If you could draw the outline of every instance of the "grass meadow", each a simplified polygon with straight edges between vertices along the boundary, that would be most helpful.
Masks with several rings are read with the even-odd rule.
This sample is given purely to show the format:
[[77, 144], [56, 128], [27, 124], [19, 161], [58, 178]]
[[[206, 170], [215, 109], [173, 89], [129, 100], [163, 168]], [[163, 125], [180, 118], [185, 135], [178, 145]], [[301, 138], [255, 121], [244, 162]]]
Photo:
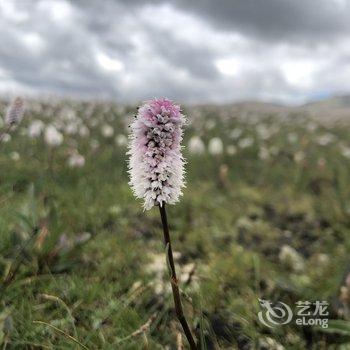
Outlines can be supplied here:
[[[301, 114], [278, 115], [238, 112], [227, 106], [183, 107], [189, 120], [183, 143], [186, 160], [186, 188], [179, 204], [167, 207], [171, 233], [186, 315], [202, 349], [350, 349], [350, 185], [350, 135], [348, 122], [327, 123]], [[23, 122], [4, 136], [0, 145], [0, 343], [2, 349], [185, 349], [187, 344], [175, 317], [158, 210], [143, 211], [141, 202], [134, 198], [128, 183], [126, 150], [128, 126], [136, 112], [136, 106], [123, 106], [102, 102], [44, 101], [28, 101]], [[282, 301], [294, 309], [297, 301], [325, 300], [329, 303], [329, 329], [291, 323], [270, 328], [259, 322], [259, 298], [275, 302]], [[7, 105], [3, 102], [0, 108], [3, 116]]]

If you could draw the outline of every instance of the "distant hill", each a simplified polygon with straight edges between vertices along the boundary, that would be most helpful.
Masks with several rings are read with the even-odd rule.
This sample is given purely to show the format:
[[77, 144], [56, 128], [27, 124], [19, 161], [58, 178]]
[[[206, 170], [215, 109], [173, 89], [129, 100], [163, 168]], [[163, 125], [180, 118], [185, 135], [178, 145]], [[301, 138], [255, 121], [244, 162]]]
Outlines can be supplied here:
[[[267, 115], [272, 114], [284, 117], [303, 114], [304, 115], [330, 122], [343, 121], [350, 123], [350, 95], [340, 95], [314, 101], [298, 106], [291, 106], [270, 102], [265, 102], [252, 100], [237, 102], [226, 104], [197, 104], [187, 105], [188, 108], [197, 108], [214, 114], [218, 108], [222, 110], [224, 115], [229, 119], [233, 114], [242, 116], [249, 115]], [[61, 102], [72, 103], [80, 103], [84, 101], [88, 103], [114, 104], [116, 103], [109, 100], [77, 99], [72, 99], [53, 97], [44, 98], [40, 101], [44, 101], [57, 103]], [[0, 96], [0, 106], [8, 104], [11, 99]], [[132, 109], [136, 106], [132, 104], [125, 104], [124, 106]], [[33, 102], [37, 99], [32, 98]], [[197, 117], [201, 117], [200, 113]]]
[[342, 120], [350, 121], [350, 95], [345, 95], [343, 96], [336, 96], [312, 102], [299, 106], [286, 106], [281, 104], [252, 101], [240, 102], [230, 105], [231, 109], [238, 112], [265, 114], [271, 113], [285, 116], [294, 113], [303, 113], [318, 118], [331, 121]]
[[314, 102], [308, 103], [300, 107], [300, 108], [313, 116], [316, 116], [320, 118], [324, 118], [332, 120], [336, 119], [337, 120], [343, 119], [350, 120], [350, 95], [345, 95], [341, 96], [336, 96]]
[[315, 102], [311, 102], [304, 105], [303, 107], [307, 108], [308, 109], [323, 108], [328, 109], [342, 109], [349, 108], [350, 110], [350, 95], [346, 95], [342, 96], [336, 96], [329, 98], [320, 100]]
[[229, 118], [232, 114], [244, 116], [247, 115], [257, 115], [255, 116], [272, 114], [284, 117], [302, 114], [325, 122], [329, 122], [333, 124], [335, 122], [346, 122], [347, 125], [350, 121], [350, 95], [346, 95], [342, 96], [337, 96], [307, 103], [299, 106], [287, 106], [281, 104], [257, 101], [246, 101], [223, 105], [201, 105], [196, 107], [203, 108], [208, 112], [213, 112], [218, 108], [222, 109], [222, 111], [226, 111], [226, 113], [222, 114]]

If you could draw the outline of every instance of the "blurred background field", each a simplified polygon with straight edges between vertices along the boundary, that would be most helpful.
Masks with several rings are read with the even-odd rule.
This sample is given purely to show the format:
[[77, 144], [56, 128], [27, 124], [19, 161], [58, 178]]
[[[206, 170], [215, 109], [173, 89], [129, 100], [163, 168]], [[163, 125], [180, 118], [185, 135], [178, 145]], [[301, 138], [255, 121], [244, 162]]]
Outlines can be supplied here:
[[[168, 207], [169, 221], [182, 289], [186, 296], [185, 311], [204, 349], [345, 349], [350, 348], [350, 274], [349, 256], [350, 240], [350, 188], [349, 184], [350, 154], [349, 119], [320, 117], [307, 106], [304, 110], [239, 104], [230, 106], [211, 106], [183, 107], [190, 122], [185, 132], [184, 151], [187, 162], [187, 186], [180, 204]], [[123, 349], [181, 349], [180, 329], [175, 319], [166, 266], [159, 215], [156, 208], [143, 213], [141, 203], [134, 199], [128, 184], [126, 153], [128, 125], [136, 112], [136, 106], [122, 106], [105, 102], [45, 101], [27, 101], [24, 121], [2, 139], [0, 158], [0, 271], [1, 278], [0, 342], [3, 349]], [[284, 302], [292, 306], [299, 300], [325, 300], [329, 302], [330, 319], [337, 320], [327, 332], [312, 327], [290, 324], [270, 329], [258, 322], [259, 299]], [[4, 101], [0, 106], [4, 116], [6, 105]]]

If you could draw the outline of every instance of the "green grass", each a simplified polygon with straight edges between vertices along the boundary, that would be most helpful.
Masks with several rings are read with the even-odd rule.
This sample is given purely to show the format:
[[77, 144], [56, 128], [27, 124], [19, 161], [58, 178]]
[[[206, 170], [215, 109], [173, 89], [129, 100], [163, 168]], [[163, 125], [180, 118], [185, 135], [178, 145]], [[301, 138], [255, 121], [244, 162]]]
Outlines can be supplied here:
[[[141, 203], [133, 198], [128, 182], [125, 147], [116, 145], [113, 138], [102, 137], [101, 126], [107, 123], [113, 127], [116, 134], [127, 134], [126, 127], [136, 107], [124, 108], [102, 104], [62, 103], [29, 107], [23, 122], [12, 134], [11, 141], [0, 144], [0, 273], [1, 277], [0, 342], [3, 349], [153, 349], [176, 348], [176, 339], [181, 331], [174, 315], [166, 265], [159, 215], [157, 210], [143, 212]], [[236, 155], [194, 155], [184, 149], [187, 160], [187, 186], [180, 204], [167, 208], [174, 251], [179, 252], [177, 260], [179, 273], [183, 277], [181, 287], [188, 297], [184, 302], [186, 314], [197, 337], [202, 339], [202, 349], [279, 349], [278, 343], [288, 349], [340, 349], [350, 345], [349, 334], [290, 324], [269, 329], [258, 322], [259, 298], [287, 303], [293, 307], [297, 300], [327, 300], [330, 304], [330, 318], [349, 321], [350, 286], [346, 287], [345, 277], [350, 271], [349, 251], [350, 245], [350, 161], [341, 151], [343, 146], [350, 147], [349, 125], [324, 125], [301, 116], [282, 119], [272, 116], [242, 118], [218, 107], [210, 113], [204, 109], [185, 110], [191, 122], [185, 133], [185, 146], [192, 135], [200, 135], [206, 144], [214, 136], [221, 138], [225, 147], [232, 144], [238, 148]], [[60, 128], [73, 122], [63, 119], [72, 109], [80, 122], [89, 127], [90, 137], [64, 133], [64, 143], [53, 149], [46, 145], [42, 136], [32, 139], [26, 136], [28, 126], [35, 119], [41, 119], [47, 124], [56, 122]], [[294, 247], [303, 264], [302, 269], [280, 257], [282, 246]], [[85, 157], [87, 163], [81, 168], [70, 168], [66, 162], [73, 148]], [[255, 139], [253, 145], [243, 149], [239, 147], [239, 139], [247, 137]], [[331, 133], [334, 139], [326, 145], [320, 145], [320, 137]], [[230, 138], [231, 131], [240, 128], [242, 133], [238, 140]], [[269, 149], [269, 157], [261, 157], [261, 148]], [[91, 139], [100, 142], [97, 149], [91, 148]], [[297, 135], [297, 142], [289, 141], [290, 134]], [[268, 129], [268, 138], [261, 129], [261, 125]], [[132, 334], [146, 324], [145, 331]], [[228, 167], [227, 175], [223, 169], [223, 163]]]

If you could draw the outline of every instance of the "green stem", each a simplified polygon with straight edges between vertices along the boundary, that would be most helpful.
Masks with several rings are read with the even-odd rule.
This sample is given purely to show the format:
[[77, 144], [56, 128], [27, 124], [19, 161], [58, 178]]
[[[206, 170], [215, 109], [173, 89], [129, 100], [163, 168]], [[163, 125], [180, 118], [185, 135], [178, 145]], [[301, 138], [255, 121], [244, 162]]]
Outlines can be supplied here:
[[192, 350], [196, 350], [197, 348], [196, 344], [183, 312], [183, 309], [180, 296], [180, 292], [178, 284], [172, 250], [169, 230], [166, 211], [164, 202], [159, 208], [160, 213], [162, 222], [164, 237], [164, 242], [167, 249], [168, 260], [170, 268], [171, 278], [171, 284], [176, 314], [179, 321], [182, 327], [187, 339]]

